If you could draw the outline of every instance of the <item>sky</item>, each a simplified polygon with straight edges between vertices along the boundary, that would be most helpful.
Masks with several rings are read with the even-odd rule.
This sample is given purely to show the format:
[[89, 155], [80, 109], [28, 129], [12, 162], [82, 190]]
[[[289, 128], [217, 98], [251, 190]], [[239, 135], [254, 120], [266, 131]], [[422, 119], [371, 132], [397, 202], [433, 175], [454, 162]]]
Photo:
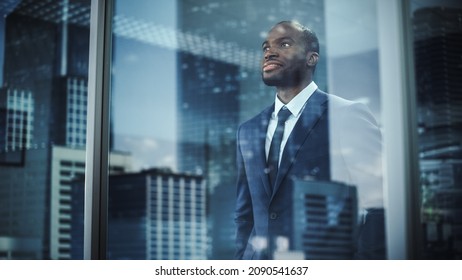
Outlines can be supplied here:
[[[166, 140], [173, 140], [175, 136], [173, 129], [176, 123], [176, 73], [177, 69], [176, 60], [176, 52], [173, 50], [140, 43], [129, 39], [116, 37], [113, 46], [113, 70], [112, 98], [113, 122], [115, 133], [135, 135], [151, 136]], [[159, 1], [143, 1], [135, 2], [128, 0], [118, 0], [116, 4], [115, 15], [121, 15], [125, 17], [153, 23], [153, 24], [173, 29], [177, 28], [177, 10], [176, 1], [163, 0]], [[161, 120], [161, 127], [153, 120]], [[139, 120], [138, 124], [134, 125], [135, 120]]]

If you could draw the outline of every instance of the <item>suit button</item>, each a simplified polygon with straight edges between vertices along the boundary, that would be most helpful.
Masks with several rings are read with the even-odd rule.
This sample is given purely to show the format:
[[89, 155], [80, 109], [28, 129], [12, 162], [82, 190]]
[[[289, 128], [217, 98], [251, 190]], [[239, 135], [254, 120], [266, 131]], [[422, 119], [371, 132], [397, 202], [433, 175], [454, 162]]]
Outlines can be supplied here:
[[270, 219], [274, 220], [277, 219], [278, 215], [276, 214], [278, 213], [272, 212], [270, 214]]

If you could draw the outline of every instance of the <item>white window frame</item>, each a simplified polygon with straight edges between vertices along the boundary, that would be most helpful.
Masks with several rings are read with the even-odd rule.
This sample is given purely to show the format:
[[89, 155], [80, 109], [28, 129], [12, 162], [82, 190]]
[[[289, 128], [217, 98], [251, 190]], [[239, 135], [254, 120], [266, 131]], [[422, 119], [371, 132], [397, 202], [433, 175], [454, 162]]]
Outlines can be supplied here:
[[420, 214], [420, 198], [418, 162], [416, 97], [412, 32], [412, 26], [409, 0], [377, 0], [378, 16], [380, 85], [381, 95], [382, 117], [384, 129], [383, 135], [384, 151], [384, 188], [387, 246], [388, 259], [419, 259], [421, 247]]

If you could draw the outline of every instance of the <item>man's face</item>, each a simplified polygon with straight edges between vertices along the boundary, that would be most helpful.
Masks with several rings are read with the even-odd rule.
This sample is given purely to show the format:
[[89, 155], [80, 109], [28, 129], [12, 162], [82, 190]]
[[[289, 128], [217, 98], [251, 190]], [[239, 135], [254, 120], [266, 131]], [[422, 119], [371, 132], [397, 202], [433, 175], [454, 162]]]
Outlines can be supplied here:
[[262, 64], [262, 78], [265, 84], [269, 86], [284, 87], [290, 87], [299, 86], [302, 81], [309, 75], [310, 70], [307, 64], [308, 55], [306, 51], [305, 46], [302, 40], [302, 32], [288, 24], [279, 24], [270, 30], [265, 41], [262, 45], [263, 55]]

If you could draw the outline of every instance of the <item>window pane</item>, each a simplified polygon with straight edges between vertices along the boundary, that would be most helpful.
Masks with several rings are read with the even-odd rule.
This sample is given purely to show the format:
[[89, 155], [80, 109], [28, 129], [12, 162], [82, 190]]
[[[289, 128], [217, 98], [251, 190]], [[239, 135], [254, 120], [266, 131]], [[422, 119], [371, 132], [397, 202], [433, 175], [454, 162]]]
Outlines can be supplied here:
[[462, 255], [462, 151], [461, 147], [462, 131], [462, 120], [461, 116], [462, 108], [461, 94], [462, 58], [461, 54], [462, 40], [462, 3], [455, 1], [441, 1], [437, 3], [430, 4], [423, 1], [412, 1], [412, 21], [414, 33], [414, 46], [418, 115], [419, 153], [421, 192], [421, 212], [424, 246], [423, 250], [425, 259], [460, 259]]
[[49, 1], [45, 4], [39, 1], [3, 1], [0, 5], [0, 62], [2, 66], [0, 70], [0, 171], [0, 245], [0, 257], [10, 259], [65, 259], [74, 258], [71, 254], [71, 242], [77, 248], [82, 248], [83, 237], [74, 232], [74, 224], [83, 224], [83, 215], [72, 216], [72, 211], [80, 209], [83, 211], [83, 199], [74, 200], [74, 190], [83, 186], [85, 169], [86, 112], [90, 1], [76, 0]]
[[[111, 164], [115, 163], [115, 153], [124, 171], [109, 176], [109, 195], [108, 258], [114, 259], [233, 259], [236, 246], [235, 212], [238, 175], [239, 158], [243, 157], [247, 181], [265, 171], [264, 146], [268, 116], [264, 132], [242, 140], [236, 138], [239, 126], [275, 102], [276, 89], [263, 84], [260, 65], [262, 44], [272, 26], [281, 20], [297, 20], [316, 31], [319, 42], [320, 59], [316, 66], [314, 80], [319, 89], [356, 102], [333, 99], [317, 92], [318, 98], [329, 98], [329, 110], [325, 112], [322, 105], [315, 105], [301, 116], [296, 130], [306, 131], [306, 144], [300, 139], [289, 145], [287, 154], [300, 163], [287, 167], [284, 194], [265, 206], [253, 204], [254, 215], [260, 214], [281, 233], [246, 239], [249, 249], [271, 254], [270, 258], [355, 258], [355, 247], [384, 258], [383, 202], [380, 139], [380, 113], [376, 8], [373, 1], [355, 1], [344, 4], [339, 1], [220, 1], [216, 0], [174, 1], [135, 1], [119, 0], [115, 2], [111, 96]], [[249, 186], [253, 200], [268, 194]], [[254, 153], [246, 145], [262, 136], [262, 140]], [[261, 218], [255, 218], [255, 230], [260, 231]], [[262, 155], [258, 162], [252, 159], [258, 152]], [[364, 131], [366, 122], [368, 132], [356, 134], [351, 132]], [[357, 244], [357, 235], [362, 236], [361, 243]], [[308, 128], [301, 119], [314, 126]], [[299, 158], [296, 148], [301, 148]], [[273, 205], [276, 211], [268, 211]]]

